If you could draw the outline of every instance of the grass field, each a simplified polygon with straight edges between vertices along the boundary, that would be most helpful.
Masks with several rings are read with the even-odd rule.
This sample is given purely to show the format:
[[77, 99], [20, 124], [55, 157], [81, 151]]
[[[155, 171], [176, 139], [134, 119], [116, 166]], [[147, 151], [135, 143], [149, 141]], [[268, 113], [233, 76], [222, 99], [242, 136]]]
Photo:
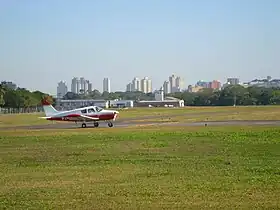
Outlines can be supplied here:
[[[121, 110], [117, 121], [120, 120], [124, 121], [127, 120], [131, 121], [132, 120], [136, 122], [139, 121], [165, 121], [184, 122], [188, 122], [210, 120], [235, 120], [239, 119], [246, 120], [280, 120], [280, 106], [253, 106], [249, 107], [195, 107], [173, 108], [137, 108]], [[40, 116], [45, 116], [42, 112], [41, 114], [22, 114], [4, 115], [0, 115], [0, 127], [6, 127], [18, 125], [35, 125], [52, 124], [52, 122], [42, 119], [37, 118]]]
[[279, 195], [280, 191], [280, 129], [271, 127], [248, 127], [188, 127], [177, 128], [165, 127], [93, 129], [39, 131], [0, 131], [0, 209], [191, 209], [280, 209]]

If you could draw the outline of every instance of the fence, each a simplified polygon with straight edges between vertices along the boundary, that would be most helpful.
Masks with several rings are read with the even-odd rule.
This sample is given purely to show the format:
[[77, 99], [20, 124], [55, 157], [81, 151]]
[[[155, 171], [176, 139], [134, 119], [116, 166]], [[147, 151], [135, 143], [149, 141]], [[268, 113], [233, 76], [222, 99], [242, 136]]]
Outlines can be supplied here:
[[13, 114], [28, 113], [34, 113], [43, 112], [43, 108], [41, 107], [37, 107], [21, 108], [1, 108], [0, 106], [0, 114]]

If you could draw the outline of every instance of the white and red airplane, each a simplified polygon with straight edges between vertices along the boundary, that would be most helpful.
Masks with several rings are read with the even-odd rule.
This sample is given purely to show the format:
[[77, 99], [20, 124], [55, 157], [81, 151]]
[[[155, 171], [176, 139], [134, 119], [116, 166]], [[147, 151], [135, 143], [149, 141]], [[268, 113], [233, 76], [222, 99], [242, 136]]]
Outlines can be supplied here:
[[111, 121], [115, 121], [117, 116], [120, 112], [113, 110], [106, 110], [101, 108], [97, 106], [90, 106], [71, 110], [67, 111], [58, 111], [45, 99], [42, 100], [42, 105], [46, 116], [44, 117], [39, 117], [47, 120], [56, 121], [66, 121], [75, 122], [77, 125], [77, 122], [82, 122], [82, 128], [84, 128], [87, 126], [86, 122], [93, 122], [94, 127], [98, 127], [99, 125], [99, 121], [105, 121], [107, 122], [109, 127], [113, 127], [113, 122]]

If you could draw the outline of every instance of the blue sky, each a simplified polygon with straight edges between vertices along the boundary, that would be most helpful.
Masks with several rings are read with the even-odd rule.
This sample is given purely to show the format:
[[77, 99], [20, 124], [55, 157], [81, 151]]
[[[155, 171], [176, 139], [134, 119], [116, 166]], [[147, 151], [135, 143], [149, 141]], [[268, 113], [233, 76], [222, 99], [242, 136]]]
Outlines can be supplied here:
[[185, 85], [194, 84], [198, 79], [207, 80], [219, 79], [224, 82], [227, 77], [239, 77], [243, 81], [267, 76], [280, 77], [280, 1], [276, 0], [143, 0], [83, 0], [79, 1], [67, 0], [56, 1], [52, 0], [45, 1], [27, 0], [0, 0], [0, 80], [11, 80], [26, 88], [33, 90], [38, 89], [55, 94], [58, 80], [65, 80], [70, 88], [71, 77], [82, 76], [92, 81], [94, 87], [101, 90], [103, 77], [110, 77], [113, 91], [125, 89], [126, 84], [136, 76], [141, 78], [147, 76], [153, 80], [153, 88], [159, 88], [172, 72], [184, 78]]

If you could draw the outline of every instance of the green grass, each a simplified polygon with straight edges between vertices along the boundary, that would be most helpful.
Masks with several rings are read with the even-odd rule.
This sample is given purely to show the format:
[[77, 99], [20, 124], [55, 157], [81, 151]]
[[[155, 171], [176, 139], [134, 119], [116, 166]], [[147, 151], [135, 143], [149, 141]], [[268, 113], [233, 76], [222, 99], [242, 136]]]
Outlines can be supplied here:
[[[136, 108], [120, 110], [119, 116], [117, 120], [138, 121], [173, 121], [177, 122], [186, 121], [190, 122], [191, 121], [216, 120], [234, 120], [238, 119], [253, 120], [267, 120], [280, 119], [280, 106], [250, 106], [246, 107], [195, 107], [173, 108]], [[0, 127], [18, 126], [27, 125], [35, 125], [49, 124], [54, 123], [43, 119], [37, 117], [45, 115], [41, 113], [39, 114], [20, 114], [4, 115], [0, 115]], [[150, 119], [140, 119], [144, 117], [150, 117]], [[57, 123], [65, 123], [63, 122], [54, 122]]]
[[280, 129], [271, 127], [261, 126], [257, 127], [206, 127], [178, 128], [170, 127], [113, 129], [94, 129], [43, 131], [18, 131], [12, 133], [8, 131], [0, 132], [0, 209], [8, 208], [13, 209], [131, 209], [187, 209], [192, 208], [203, 209], [247, 209], [280, 208], [279, 194], [280, 190]]

